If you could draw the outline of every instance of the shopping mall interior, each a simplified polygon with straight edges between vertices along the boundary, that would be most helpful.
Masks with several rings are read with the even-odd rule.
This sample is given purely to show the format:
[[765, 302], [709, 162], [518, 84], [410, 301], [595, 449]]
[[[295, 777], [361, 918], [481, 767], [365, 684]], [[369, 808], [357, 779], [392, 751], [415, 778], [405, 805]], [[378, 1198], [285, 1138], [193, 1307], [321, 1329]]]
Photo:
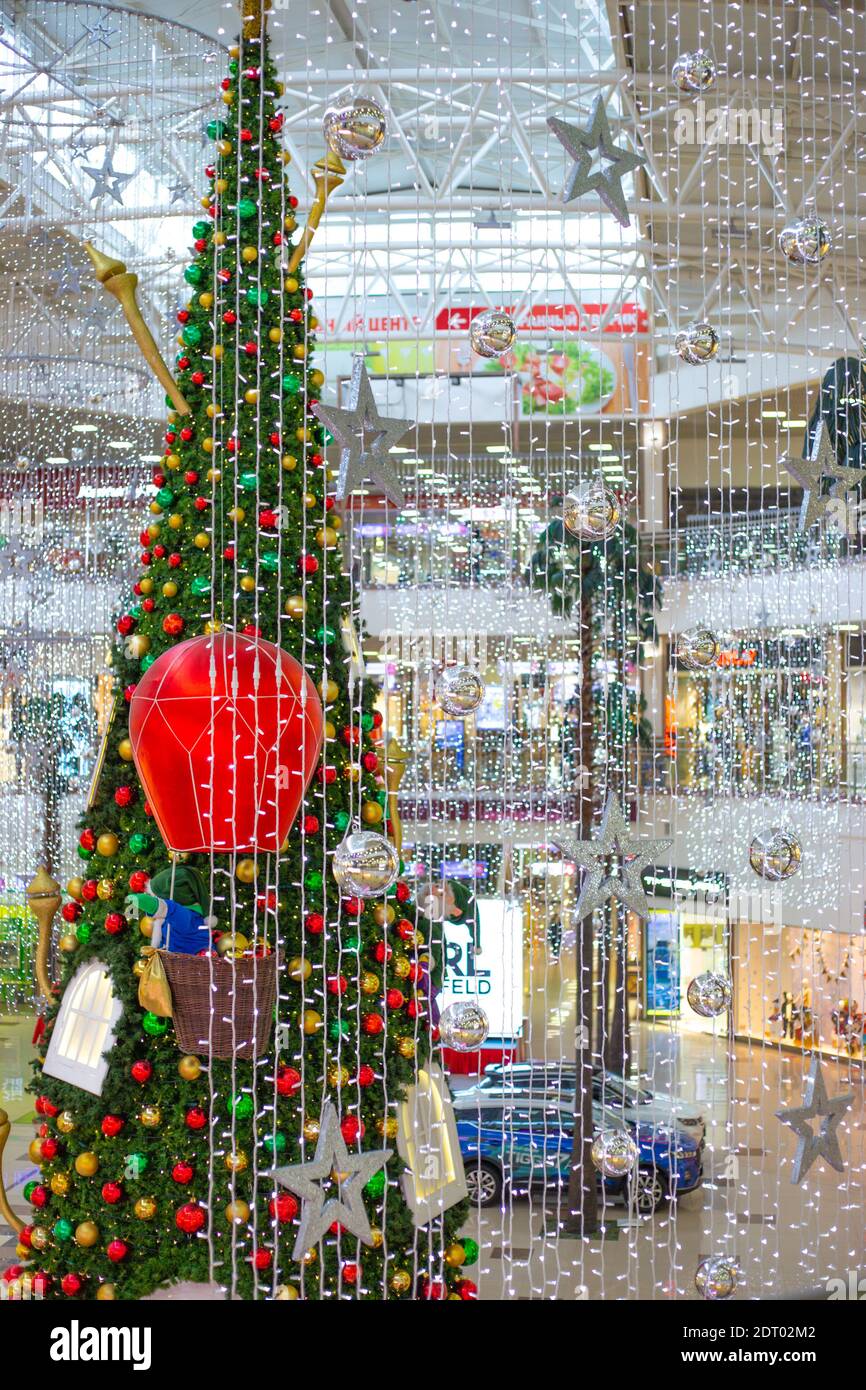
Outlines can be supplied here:
[[[0, 1268], [7, 1300], [405, 1299], [708, 1302], [846, 1297], [864, 1262], [866, 979], [866, 457], [866, 297], [859, 256], [863, 0], [355, 0], [240, 0], [0, 0], [0, 247], [6, 328], [0, 362]], [[270, 761], [261, 671], [274, 651], [305, 723], [255, 815], [282, 829], [218, 838], [216, 802], [238, 820], [248, 766]], [[159, 705], [156, 674], [191, 700], [171, 657], [197, 639], [211, 652], [206, 762], [179, 706]], [[215, 733], [217, 645], [258, 653], [251, 690], [259, 740], [237, 712], [225, 743]], [[182, 1026], [176, 961], [200, 967], [198, 1039]], [[237, 1009], [244, 977], [267, 1035], [241, 1045]], [[208, 942], [172, 946], [177, 904]], [[311, 1164], [336, 1205], [316, 1227]], [[172, 989], [163, 1014], [152, 1006], [160, 960]]]

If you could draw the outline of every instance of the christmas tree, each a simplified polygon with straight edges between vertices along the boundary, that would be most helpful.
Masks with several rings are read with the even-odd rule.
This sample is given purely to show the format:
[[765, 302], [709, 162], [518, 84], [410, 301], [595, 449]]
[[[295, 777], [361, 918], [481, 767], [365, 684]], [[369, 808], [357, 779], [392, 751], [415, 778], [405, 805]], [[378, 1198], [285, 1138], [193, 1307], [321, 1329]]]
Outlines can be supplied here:
[[[325, 379], [312, 362], [316, 321], [293, 240], [296, 222], [276, 100], [280, 92], [259, 8], [246, 0], [244, 31], [222, 83], [222, 114], [207, 125], [213, 148], [203, 214], [193, 227], [194, 255], [183, 274], [191, 296], [180, 312], [175, 381], [189, 412], [170, 410], [133, 596], [118, 617], [113, 663], [117, 705], [77, 850], [84, 864], [62, 907], [61, 981], [41, 1045], [44, 1060], [69, 988], [91, 961], [104, 967], [117, 1019], [102, 1087], [89, 1089], [37, 1069], [33, 1087], [41, 1127], [33, 1147], [42, 1175], [25, 1190], [34, 1212], [20, 1236], [19, 1257], [48, 1297], [137, 1299], [175, 1281], [208, 1282], [240, 1298], [473, 1298], [474, 1242], [456, 1239], [466, 1208], [459, 1202], [419, 1224], [404, 1197], [407, 1163], [397, 1150], [399, 1103], [427, 1066], [436, 1037], [431, 991], [437, 963], [403, 877], [379, 898], [342, 898], [332, 872], [332, 855], [354, 828], [389, 833], [382, 720], [347, 648], [352, 616], [324, 432], [312, 409]], [[136, 687], [160, 655], [191, 638], [222, 632], [274, 643], [299, 662], [320, 693], [325, 722], [322, 752], [289, 838], [278, 855], [169, 854], [133, 764], [128, 714]], [[213, 915], [228, 962], [277, 961], [276, 1019], [264, 1051], [253, 1059], [182, 1054], [171, 1019], [142, 1008], [138, 991], [153, 930], [149, 893]], [[335, 1130], [354, 1175], [314, 1174], [317, 1189], [369, 1227], [362, 1239], [347, 1216], [315, 1236], [313, 1204], [274, 1171], [316, 1162], [317, 1144]], [[296, 1249], [302, 1220], [311, 1244]], [[129, 894], [145, 912], [130, 920]]]

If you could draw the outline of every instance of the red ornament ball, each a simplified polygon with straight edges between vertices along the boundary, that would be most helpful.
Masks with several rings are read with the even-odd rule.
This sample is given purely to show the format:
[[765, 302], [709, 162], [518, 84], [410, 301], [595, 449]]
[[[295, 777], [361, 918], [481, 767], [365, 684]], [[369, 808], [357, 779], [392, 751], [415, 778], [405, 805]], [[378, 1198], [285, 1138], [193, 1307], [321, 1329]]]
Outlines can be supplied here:
[[194, 1234], [204, 1227], [206, 1219], [205, 1211], [197, 1203], [187, 1203], [178, 1209], [175, 1215], [175, 1222], [178, 1229], [187, 1234]]
[[375, 1075], [373, 1068], [367, 1064], [362, 1064], [358, 1071], [356, 1080], [358, 1085], [362, 1087], [366, 1087], [374, 1083]]
[[74, 923], [80, 919], [83, 913], [83, 909], [80, 903], [72, 901], [63, 904], [61, 911], [62, 918], [67, 922]]
[[82, 1277], [75, 1273], [68, 1273], [61, 1279], [61, 1289], [64, 1294], [68, 1296], [75, 1296], [79, 1294], [83, 1286], [83, 1281]]
[[185, 622], [182, 616], [177, 613], [169, 613], [163, 620], [162, 626], [165, 633], [172, 636], [177, 636], [184, 630]]
[[109, 1113], [102, 1118], [101, 1125], [101, 1131], [105, 1137], [116, 1137], [123, 1130], [125, 1122], [123, 1118], [115, 1114]]
[[343, 1282], [353, 1286], [357, 1284], [360, 1273], [359, 1265], [355, 1262], [347, 1262], [342, 1266], [341, 1273]]
[[31, 1190], [29, 1201], [35, 1208], [40, 1209], [45, 1207], [49, 1198], [48, 1190], [43, 1185], [39, 1184]]
[[261, 1271], [267, 1271], [271, 1266], [273, 1257], [272, 1252], [264, 1248], [259, 1248], [254, 1252], [253, 1259], [253, 1263], [256, 1270]]
[[121, 1239], [117, 1238], [111, 1241], [106, 1249], [106, 1253], [109, 1260], [114, 1263], [118, 1263], [124, 1260], [127, 1256], [129, 1252], [129, 1248], [126, 1242]]
[[204, 1128], [207, 1123], [207, 1115], [203, 1108], [199, 1106], [193, 1106], [187, 1109], [185, 1117], [185, 1124], [191, 1130], [198, 1131]]
[[112, 1205], [117, 1204], [123, 1198], [123, 1190], [121, 1185], [114, 1181], [109, 1181], [102, 1185], [101, 1194], [103, 1199], [107, 1204]]
[[364, 1032], [369, 1035], [374, 1036], [381, 1034], [384, 1028], [384, 1021], [381, 1015], [377, 1012], [373, 1012], [362, 1016], [362, 1027]]
[[290, 1192], [282, 1192], [269, 1202], [269, 1214], [279, 1222], [283, 1223], [293, 1220], [298, 1213], [299, 1205], [295, 1197]]
[[140, 893], [144, 891], [149, 880], [149, 876], [144, 870], [134, 870], [129, 877], [129, 884], [130, 890], [134, 893]]
[[152, 1063], [145, 1059], [139, 1059], [134, 1062], [131, 1068], [131, 1077], [138, 1083], [142, 1085], [146, 1084], [150, 1079], [152, 1075], [153, 1069]]
[[58, 1141], [52, 1136], [44, 1138], [41, 1145], [41, 1158], [49, 1161], [56, 1157], [59, 1150]]
[[389, 1009], [394, 1010], [402, 1008], [406, 998], [398, 988], [388, 988], [386, 995], [386, 1002]]
[[294, 1094], [301, 1088], [301, 1074], [294, 1067], [287, 1065], [282, 1065], [278, 1068], [276, 1083], [277, 1090], [280, 1095], [286, 1097]]
[[190, 1183], [194, 1176], [194, 1170], [193, 1165], [186, 1161], [179, 1161], [173, 1166], [171, 1175], [174, 1182], [180, 1185], [186, 1185]]
[[357, 1116], [351, 1115], [344, 1118], [341, 1122], [340, 1126], [342, 1137], [347, 1144], [356, 1142], [359, 1138], [363, 1138], [365, 1131], [365, 1127], [363, 1121]]
[[122, 808], [128, 807], [135, 800], [135, 791], [130, 785], [121, 785], [115, 790], [114, 799], [117, 805]]

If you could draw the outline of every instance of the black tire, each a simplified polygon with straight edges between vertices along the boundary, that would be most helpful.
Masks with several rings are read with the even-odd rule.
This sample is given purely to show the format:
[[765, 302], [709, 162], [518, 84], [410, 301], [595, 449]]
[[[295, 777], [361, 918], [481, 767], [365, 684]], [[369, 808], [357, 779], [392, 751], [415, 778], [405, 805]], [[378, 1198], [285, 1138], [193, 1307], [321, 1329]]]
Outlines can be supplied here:
[[485, 1162], [479, 1163], [471, 1162], [466, 1165], [465, 1172], [469, 1199], [474, 1205], [484, 1208], [498, 1205], [502, 1196], [503, 1183], [501, 1173], [494, 1165]]
[[630, 1203], [634, 1211], [639, 1215], [646, 1216], [651, 1215], [665, 1203], [668, 1191], [667, 1183], [662, 1173], [657, 1169], [649, 1167], [638, 1167], [630, 1197]]

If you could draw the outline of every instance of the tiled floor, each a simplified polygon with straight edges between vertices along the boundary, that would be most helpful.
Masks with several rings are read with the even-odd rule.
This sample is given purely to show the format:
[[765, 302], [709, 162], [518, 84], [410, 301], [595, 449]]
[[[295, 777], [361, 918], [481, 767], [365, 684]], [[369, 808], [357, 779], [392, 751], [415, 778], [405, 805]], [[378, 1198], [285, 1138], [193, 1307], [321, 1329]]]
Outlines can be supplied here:
[[[773, 1114], [779, 1108], [801, 1103], [804, 1059], [762, 1044], [734, 1044], [729, 1053], [725, 1038], [644, 1026], [635, 1032], [642, 1070], [657, 1091], [699, 1102], [708, 1122], [705, 1186], [670, 1209], [639, 1223], [629, 1223], [621, 1206], [607, 1209], [605, 1239], [572, 1239], [560, 1234], [562, 1198], [557, 1189], [514, 1200], [504, 1210], [474, 1215], [466, 1233], [477, 1235], [482, 1248], [479, 1278], [482, 1299], [694, 1298], [694, 1271], [702, 1255], [722, 1251], [739, 1259], [745, 1278], [740, 1297], [766, 1297], [824, 1285], [828, 1278], [866, 1269], [864, 1245], [864, 1080], [861, 1068], [825, 1062], [828, 1093], [851, 1088], [856, 1096], [840, 1130], [845, 1172], [839, 1176], [819, 1160], [800, 1187], [790, 1182], [790, 1163], [797, 1140]], [[0, 1025], [0, 1104], [15, 1120], [3, 1167], [15, 1206], [24, 1212], [20, 1189], [34, 1171], [26, 1150], [33, 1133], [30, 1102], [23, 1092], [31, 1049], [32, 1020], [1, 1020]], [[534, 1048], [553, 1057], [561, 1037], [570, 1037], [566, 989], [554, 1032], [550, 1027], [550, 995], [547, 1015], [534, 1018]], [[0, 1231], [0, 1266], [15, 1246]]]

